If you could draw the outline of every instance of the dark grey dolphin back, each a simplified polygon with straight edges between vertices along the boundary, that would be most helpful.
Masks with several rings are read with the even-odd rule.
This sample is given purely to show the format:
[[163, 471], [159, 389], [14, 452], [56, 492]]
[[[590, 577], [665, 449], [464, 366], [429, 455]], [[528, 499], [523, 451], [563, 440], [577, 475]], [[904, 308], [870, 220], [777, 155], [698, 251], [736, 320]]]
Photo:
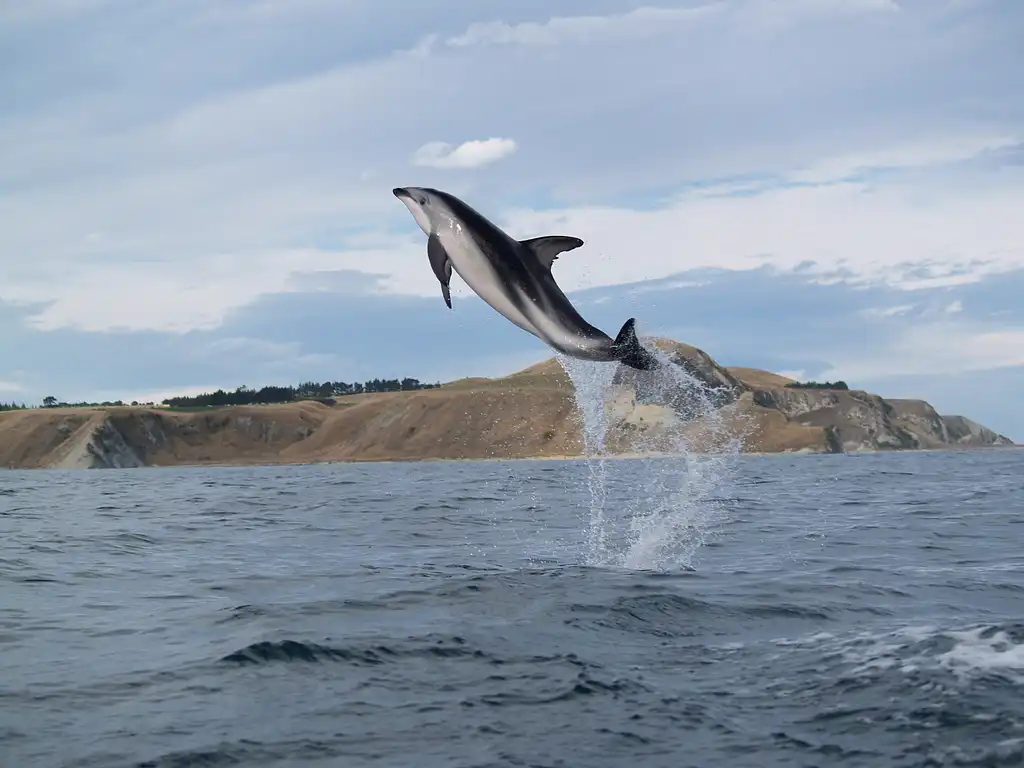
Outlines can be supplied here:
[[550, 271], [552, 264], [562, 252], [575, 249], [583, 245], [585, 241], [576, 237], [555, 235], [537, 237], [519, 241], [520, 245], [529, 249], [537, 258], [540, 263]]

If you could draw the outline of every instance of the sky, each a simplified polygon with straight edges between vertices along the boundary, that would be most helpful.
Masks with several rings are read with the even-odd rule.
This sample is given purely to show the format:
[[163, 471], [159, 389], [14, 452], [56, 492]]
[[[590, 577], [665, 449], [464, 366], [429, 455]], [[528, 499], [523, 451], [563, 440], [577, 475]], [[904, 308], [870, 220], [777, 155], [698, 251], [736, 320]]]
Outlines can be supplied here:
[[586, 319], [612, 335], [632, 316], [642, 335], [666, 336], [697, 346], [723, 364], [762, 367], [804, 379], [838, 379], [887, 397], [918, 397], [1024, 442], [1024, 48], [1024, 3], [989, 0], [705, 0], [650, 4], [622, 0], [34, 0], [0, 7], [0, 401], [155, 399], [225, 387], [410, 376], [426, 381], [507, 374], [550, 356], [553, 351], [494, 312], [454, 276], [450, 311], [427, 261], [425, 238], [391, 188], [432, 185], [460, 196], [517, 238], [565, 233], [586, 243], [558, 259], [552, 272]]

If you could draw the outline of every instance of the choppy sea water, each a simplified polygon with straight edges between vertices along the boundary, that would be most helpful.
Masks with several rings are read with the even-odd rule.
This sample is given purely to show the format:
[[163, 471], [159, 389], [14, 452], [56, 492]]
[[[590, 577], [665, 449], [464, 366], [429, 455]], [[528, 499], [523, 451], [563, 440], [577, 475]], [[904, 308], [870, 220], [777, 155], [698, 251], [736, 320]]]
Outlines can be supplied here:
[[5, 766], [666, 766], [995, 766], [1024, 764], [1024, 451], [740, 458], [733, 475], [691, 504], [702, 527], [652, 569], [634, 540], [627, 557], [608, 557], [632, 528], [615, 517], [635, 516], [662, 491], [645, 486], [651, 462], [611, 461], [604, 466], [603, 556], [597, 556], [593, 527], [593, 466], [567, 461], [346, 465], [264, 468], [3, 472], [0, 477], [0, 763]]

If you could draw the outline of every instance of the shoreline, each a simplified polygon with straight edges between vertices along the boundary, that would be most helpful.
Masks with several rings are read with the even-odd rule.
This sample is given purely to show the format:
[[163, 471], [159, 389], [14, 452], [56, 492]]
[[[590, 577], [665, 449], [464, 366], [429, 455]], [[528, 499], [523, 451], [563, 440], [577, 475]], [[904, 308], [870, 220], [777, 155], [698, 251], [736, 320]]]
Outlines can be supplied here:
[[[175, 464], [154, 464], [137, 467], [112, 467], [103, 469], [137, 470], [158, 469], [229, 469], [376, 464], [398, 464], [516, 462], [584, 462], [595, 459], [617, 461], [670, 459], [684, 457], [733, 459], [752, 458], [841, 456], [845, 457], [931, 453], [973, 453], [1024, 449], [1024, 444], [1012, 445], [899, 449], [889, 450], [863, 450], [838, 453], [806, 450], [771, 452], [703, 453], [623, 453], [600, 455], [549, 455], [529, 457], [404, 458], [390, 459], [337, 459], [305, 461], [283, 461], [276, 459], [257, 461], [184, 462]], [[92, 472], [94, 468], [45, 466], [28, 468], [0, 467], [2, 471], [15, 472], [79, 471]]]
[[699, 349], [664, 339], [665, 352], [710, 387], [727, 387], [731, 395], [718, 411], [729, 434], [706, 439], [699, 426], [693, 435], [685, 425], [696, 413], [681, 419], [674, 405], [645, 402], [628, 375], [604, 396], [609, 451], [598, 456], [587, 456], [582, 407], [558, 360], [551, 358], [505, 377], [455, 382], [429, 389], [343, 396], [328, 402], [304, 399], [283, 403], [179, 409], [132, 405], [30, 409], [0, 413], [0, 467], [14, 469], [221, 467], [456, 461], [563, 461], [661, 459], [682, 455], [674, 435], [694, 446], [693, 458], [740, 456], [848, 455], [879, 452], [975, 450], [984, 447], [1014, 447], [1014, 441], [966, 417], [940, 414], [924, 400], [889, 399], [859, 390], [788, 389], [791, 380], [758, 369], [724, 368]]

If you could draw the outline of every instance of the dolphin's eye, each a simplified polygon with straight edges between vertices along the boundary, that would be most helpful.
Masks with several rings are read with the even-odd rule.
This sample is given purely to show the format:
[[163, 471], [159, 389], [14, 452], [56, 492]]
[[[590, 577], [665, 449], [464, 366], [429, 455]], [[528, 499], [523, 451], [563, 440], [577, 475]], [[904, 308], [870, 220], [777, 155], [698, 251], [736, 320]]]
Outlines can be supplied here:
[[419, 200], [419, 204], [421, 205], [425, 205], [427, 204], [427, 200], [425, 197], [421, 197]]

